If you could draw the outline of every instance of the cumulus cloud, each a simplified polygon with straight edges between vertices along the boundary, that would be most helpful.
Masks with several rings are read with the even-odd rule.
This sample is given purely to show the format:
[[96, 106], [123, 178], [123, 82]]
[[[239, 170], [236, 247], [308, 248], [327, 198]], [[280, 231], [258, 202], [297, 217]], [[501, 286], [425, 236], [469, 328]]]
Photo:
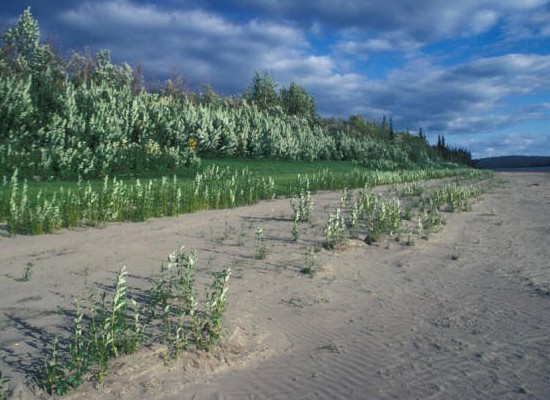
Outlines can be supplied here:
[[491, 135], [466, 135], [460, 138], [461, 144], [471, 150], [474, 158], [493, 157], [507, 155], [517, 155], [538, 156], [550, 154], [550, 133], [530, 132], [525, 132], [520, 129], [516, 130], [495, 132]]
[[[325, 31], [329, 32], [335, 50], [340, 54], [354, 55], [360, 60], [370, 60], [372, 54], [392, 52], [400, 52], [405, 57], [411, 57], [405, 53], [417, 53], [420, 49], [441, 41], [472, 38], [482, 34], [497, 34], [513, 43], [529, 38], [550, 36], [550, 26], [547, 22], [550, 17], [550, 2], [546, 0], [463, 0], [459, 1], [427, 0], [366, 1], [362, 0], [318, 0], [314, 2], [301, 2], [293, 0], [232, 0], [231, 4], [242, 9], [254, 9], [265, 18], [284, 18], [304, 28], [308, 26], [324, 27]], [[502, 25], [507, 27], [501, 30]]]
[[483, 132], [500, 127], [514, 125], [527, 119], [550, 119], [550, 110], [547, 103], [532, 106], [518, 106], [511, 112], [507, 101], [513, 96], [530, 96], [550, 91], [550, 56], [513, 54], [503, 56], [487, 58], [447, 68], [430, 64], [426, 61], [415, 61], [388, 75], [387, 79], [375, 82], [367, 82], [364, 92], [373, 108], [378, 108], [378, 113], [387, 109], [397, 116], [396, 122], [406, 125], [413, 125], [421, 117], [427, 128], [452, 133]]
[[[123, 0], [104, 2], [85, 2], [76, 8], [62, 12], [61, 19], [90, 37], [97, 47], [111, 48], [116, 56], [124, 60], [138, 62], [160, 74], [167, 74], [177, 71], [187, 76], [197, 84], [210, 83], [227, 92], [242, 91], [246, 81], [250, 79], [255, 69], [285, 69], [284, 65], [289, 63], [289, 57], [300, 59], [307, 44], [302, 32], [288, 25], [255, 19], [239, 24], [214, 13], [199, 9], [179, 10], [166, 10], [150, 5], [133, 3]], [[319, 68], [306, 60], [300, 60], [304, 68]]]

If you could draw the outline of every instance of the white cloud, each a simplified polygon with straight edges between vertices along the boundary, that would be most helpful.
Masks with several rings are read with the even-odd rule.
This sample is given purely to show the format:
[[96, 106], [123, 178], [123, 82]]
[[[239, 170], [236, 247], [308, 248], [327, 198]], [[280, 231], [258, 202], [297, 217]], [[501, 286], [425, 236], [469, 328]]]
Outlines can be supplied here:
[[547, 17], [550, 12], [548, 0], [467, 0], [455, 1], [433, 0], [396, 0], [391, 2], [379, 0], [372, 1], [356, 0], [318, 0], [314, 2], [298, 2], [294, 0], [281, 0], [277, 1], [265, 0], [237, 0], [236, 4], [263, 12], [264, 18], [283, 18], [295, 21], [299, 24], [318, 24], [339, 31], [340, 37], [336, 39], [338, 49], [349, 52], [358, 52], [358, 56], [366, 57], [365, 51], [379, 51], [416, 49], [424, 45], [451, 38], [474, 36], [488, 31], [504, 21], [509, 25], [508, 34], [511, 39], [519, 32], [523, 32], [523, 36], [535, 34], [541, 36], [550, 35], [550, 25]]
[[460, 142], [466, 147], [471, 150], [474, 158], [493, 157], [507, 155], [517, 155], [538, 156], [550, 154], [550, 133], [546, 132], [526, 132], [519, 129], [514, 130], [498, 131], [483, 135], [465, 135], [460, 137]]
[[291, 69], [291, 67], [283, 67], [285, 62], [291, 64], [293, 58], [297, 58], [297, 64], [304, 63], [303, 52], [308, 45], [303, 32], [289, 25], [254, 19], [244, 23], [235, 23], [217, 14], [198, 9], [186, 10], [164, 10], [151, 5], [142, 5], [123, 0], [108, 2], [86, 2], [62, 14], [62, 20], [95, 39], [96, 47], [112, 48], [114, 55], [120, 59], [132, 62], [140, 61], [146, 68], [162, 74], [168, 74], [178, 70], [188, 77], [196, 84], [211, 83], [227, 91], [241, 91], [256, 69]]

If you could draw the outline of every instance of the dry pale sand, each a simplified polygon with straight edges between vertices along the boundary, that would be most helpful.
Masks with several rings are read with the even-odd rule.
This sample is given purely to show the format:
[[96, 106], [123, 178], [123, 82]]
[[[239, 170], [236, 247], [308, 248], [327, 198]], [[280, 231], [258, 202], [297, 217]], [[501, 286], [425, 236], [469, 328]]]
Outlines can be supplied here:
[[[98, 388], [90, 383], [71, 393], [66, 398], [91, 399], [457, 399], [550, 399], [550, 173], [497, 173], [502, 181], [474, 205], [472, 212], [448, 215], [446, 228], [411, 247], [388, 241], [372, 246], [353, 240], [345, 251], [317, 253], [320, 271], [313, 279], [299, 273], [305, 262], [305, 248], [323, 239], [322, 232], [327, 216], [339, 202], [340, 193], [321, 193], [315, 196], [315, 224], [308, 226], [297, 243], [291, 241], [292, 211], [287, 198], [243, 208], [204, 212], [167, 219], [158, 219], [136, 224], [113, 224], [101, 229], [71, 230], [48, 236], [0, 238], [0, 329], [1, 372], [12, 377], [13, 398], [43, 397], [27, 378], [36, 369], [39, 355], [55, 335], [66, 333], [71, 320], [57, 309], [70, 309], [72, 296], [84, 293], [85, 281], [111, 286], [118, 269], [125, 264], [130, 273], [129, 284], [135, 291], [145, 288], [167, 254], [182, 245], [199, 252], [198, 282], [207, 282], [208, 272], [230, 266], [233, 271], [225, 320], [227, 332], [220, 349], [209, 355], [187, 354], [167, 367], [159, 357], [159, 349], [144, 349], [134, 356], [116, 360], [104, 385]], [[268, 258], [261, 260], [254, 259], [256, 225], [262, 225], [269, 244]], [[16, 280], [30, 261], [33, 273], [28, 283]]]

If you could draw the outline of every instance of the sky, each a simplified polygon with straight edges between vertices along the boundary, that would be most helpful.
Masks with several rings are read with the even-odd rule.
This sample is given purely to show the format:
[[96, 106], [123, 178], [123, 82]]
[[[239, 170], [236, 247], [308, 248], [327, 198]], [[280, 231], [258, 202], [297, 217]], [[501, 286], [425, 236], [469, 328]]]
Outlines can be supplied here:
[[442, 133], [449, 145], [470, 149], [474, 158], [516, 154], [550, 156], [550, 0], [264, 0], [38, 0], [20, 1], [2, 0], [0, 7], [0, 28], [12, 26], [28, 5], [39, 23], [42, 35], [63, 52], [109, 49], [114, 61], [142, 66], [148, 79], [162, 81], [176, 74], [181, 75], [192, 89], [199, 90], [207, 83], [222, 95], [242, 95], [255, 72], [268, 72], [281, 88], [295, 81], [316, 97], [320, 114], [326, 117], [361, 115], [370, 120], [381, 121], [384, 114], [392, 117], [395, 128], [415, 132], [421, 127], [433, 144]]

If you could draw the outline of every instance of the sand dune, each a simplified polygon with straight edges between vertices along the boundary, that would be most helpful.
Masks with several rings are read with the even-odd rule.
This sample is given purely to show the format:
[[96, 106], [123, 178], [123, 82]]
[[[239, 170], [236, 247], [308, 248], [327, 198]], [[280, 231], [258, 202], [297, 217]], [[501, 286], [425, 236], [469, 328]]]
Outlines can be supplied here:
[[[317, 253], [320, 271], [313, 279], [298, 273], [305, 263], [305, 249], [321, 239], [327, 215], [339, 201], [340, 193], [321, 193], [315, 196], [315, 223], [302, 233], [297, 243], [291, 241], [292, 211], [286, 198], [244, 208], [204, 212], [167, 219], [157, 219], [138, 224], [114, 224], [101, 229], [66, 231], [50, 236], [0, 238], [0, 262], [4, 272], [0, 279], [1, 371], [14, 377], [14, 398], [40, 396], [24, 378], [37, 367], [34, 361], [47, 342], [67, 326], [67, 318], [55, 313], [57, 307], [71, 308], [71, 296], [83, 292], [85, 276], [88, 281], [110, 284], [120, 266], [126, 265], [131, 275], [128, 283], [138, 289], [145, 286], [167, 254], [182, 245], [199, 252], [198, 280], [205, 283], [209, 271], [230, 266], [234, 272], [230, 285], [228, 309], [225, 318], [227, 332], [220, 349], [208, 355], [187, 354], [170, 366], [164, 366], [156, 349], [145, 349], [135, 355], [117, 360], [103, 387], [96, 388], [90, 383], [66, 397], [84, 399], [423, 399], [548, 399], [550, 392], [550, 173], [497, 173], [501, 182], [465, 213], [448, 215], [445, 229], [410, 247], [387, 241], [370, 247], [357, 239], [343, 251]], [[261, 261], [254, 258], [254, 229], [261, 223], [269, 244], [268, 257]], [[29, 282], [16, 282], [25, 264], [33, 263], [33, 274]]]

